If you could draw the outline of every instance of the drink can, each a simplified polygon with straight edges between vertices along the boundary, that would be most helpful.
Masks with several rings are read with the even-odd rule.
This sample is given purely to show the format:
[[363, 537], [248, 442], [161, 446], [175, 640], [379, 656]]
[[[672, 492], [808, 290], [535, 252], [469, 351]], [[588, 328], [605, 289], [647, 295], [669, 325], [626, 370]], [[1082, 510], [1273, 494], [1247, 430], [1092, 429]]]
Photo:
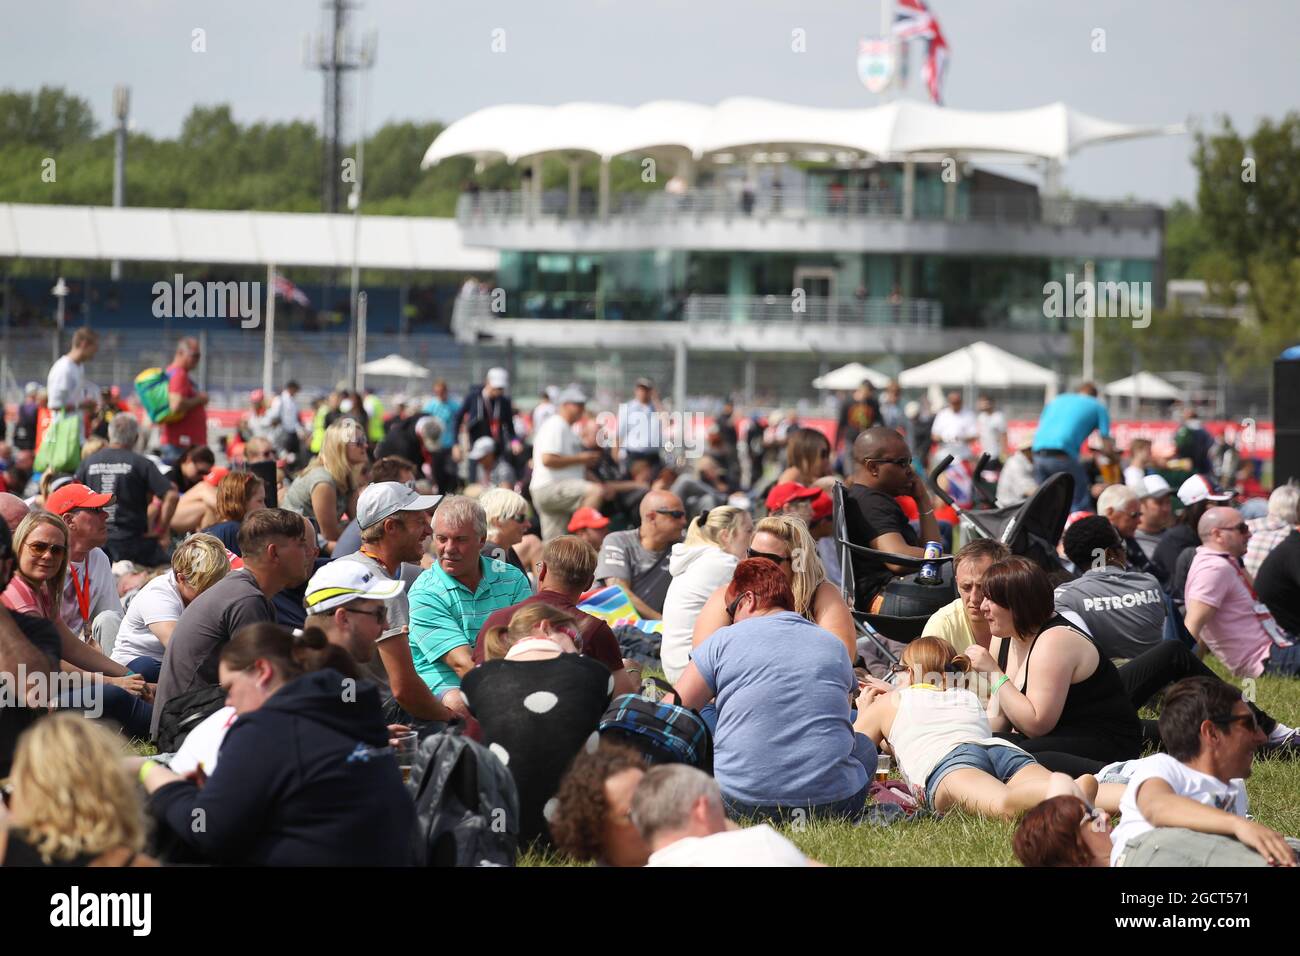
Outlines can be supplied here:
[[937, 560], [942, 555], [942, 547], [939, 541], [926, 541], [923, 558], [924, 562], [917, 576], [918, 582], [926, 584], [938, 584], [942, 581]]

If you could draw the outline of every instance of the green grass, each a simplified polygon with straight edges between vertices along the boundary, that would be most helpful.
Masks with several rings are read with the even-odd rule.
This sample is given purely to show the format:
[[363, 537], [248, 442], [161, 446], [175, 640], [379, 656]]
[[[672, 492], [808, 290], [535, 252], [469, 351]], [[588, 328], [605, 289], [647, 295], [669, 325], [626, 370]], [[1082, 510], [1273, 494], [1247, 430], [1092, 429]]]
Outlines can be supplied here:
[[[779, 828], [808, 856], [831, 866], [1017, 866], [1010, 847], [1015, 823], [974, 817], [962, 812], [952, 812], [939, 819], [901, 821], [883, 828], [865, 824], [858, 826], [840, 822], [816, 822]], [[1257, 759], [1247, 785], [1252, 815], [1261, 823], [1287, 835], [1300, 835], [1300, 760]], [[1300, 725], [1300, 680], [1264, 676], [1255, 683], [1256, 703], [1277, 719], [1291, 726]], [[532, 851], [520, 857], [520, 866], [565, 866], [573, 863], [555, 854]], [[1217, 662], [1210, 662], [1217, 673], [1239, 686], [1243, 682], [1230, 678]]]

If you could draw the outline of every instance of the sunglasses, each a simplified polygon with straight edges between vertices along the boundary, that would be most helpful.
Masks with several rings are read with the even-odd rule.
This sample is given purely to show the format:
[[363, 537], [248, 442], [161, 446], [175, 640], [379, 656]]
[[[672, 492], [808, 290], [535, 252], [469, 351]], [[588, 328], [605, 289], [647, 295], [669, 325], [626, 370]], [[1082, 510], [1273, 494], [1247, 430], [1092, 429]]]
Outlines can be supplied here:
[[387, 611], [384, 606], [372, 611], [366, 611], [350, 608], [344, 608], [348, 613], [371, 617], [375, 618], [378, 623], [385, 623], [387, 619]]
[[788, 556], [782, 556], [749, 548], [747, 551], [747, 558], [759, 558], [766, 559], [779, 565], [790, 560]]
[[750, 596], [750, 592], [746, 591], [737, 596], [733, 601], [729, 602], [726, 607], [726, 611], [729, 618], [734, 621], [735, 615], [741, 602], [748, 596]]
[[1209, 718], [1212, 722], [1226, 727], [1234, 723], [1240, 722], [1249, 730], [1258, 732], [1259, 728], [1254, 712], [1249, 713], [1240, 715], [1226, 715]]
[[889, 670], [891, 674], [910, 673], [910, 669], [909, 665], [899, 662], [889, 664]]
[[522, 513], [511, 516], [512, 520], [516, 522], [516, 523], [525, 524], [528, 522], [528, 517], [526, 513]]
[[683, 520], [686, 516], [686, 512], [682, 510], [657, 509], [655, 513], [667, 516], [676, 520]]
[[893, 464], [901, 468], [906, 468], [911, 466], [912, 460], [910, 457], [900, 457], [896, 458], [864, 458], [863, 463], [869, 463], [874, 461], [889, 464]]
[[49, 553], [56, 557], [60, 557], [67, 552], [67, 547], [62, 544], [53, 544], [37, 541], [28, 541], [27, 546], [36, 556], [43, 556]]
[[1105, 811], [1099, 808], [1093, 807], [1089, 807], [1080, 822], [1080, 827], [1091, 823], [1096, 825], [1099, 829], [1109, 822], [1109, 814]]

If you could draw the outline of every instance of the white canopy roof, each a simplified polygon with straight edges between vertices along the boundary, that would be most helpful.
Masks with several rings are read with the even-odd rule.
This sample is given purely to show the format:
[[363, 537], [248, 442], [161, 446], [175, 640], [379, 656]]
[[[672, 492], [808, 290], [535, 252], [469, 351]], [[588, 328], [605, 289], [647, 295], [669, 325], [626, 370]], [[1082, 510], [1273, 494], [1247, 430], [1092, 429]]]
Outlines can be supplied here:
[[869, 380], [875, 388], [883, 388], [888, 382], [890, 377], [879, 371], [856, 362], [852, 362], [812, 380], [813, 387], [820, 390], [849, 391], [857, 389], [864, 380]]
[[1106, 141], [1184, 131], [1181, 126], [1133, 126], [1100, 119], [1074, 110], [1059, 102], [1033, 109], [995, 112], [950, 109], [912, 100], [901, 100], [871, 108], [837, 109], [799, 106], [751, 97], [735, 97], [711, 107], [677, 101], [654, 101], [635, 108], [583, 102], [555, 106], [501, 105], [481, 109], [449, 125], [431, 144], [421, 164], [426, 168], [455, 156], [511, 161], [551, 153], [589, 154], [605, 160], [628, 153], [676, 152], [699, 159], [711, 154], [741, 151], [851, 150], [885, 159], [917, 153], [1020, 155], [1063, 161], [1083, 146]]
[[397, 354], [391, 354], [383, 358], [364, 363], [361, 367], [361, 371], [369, 376], [382, 376], [401, 378], [426, 378], [431, 374], [429, 370]]
[[1171, 400], [1180, 401], [1186, 398], [1185, 392], [1154, 374], [1145, 371], [1141, 371], [1135, 374], [1108, 384], [1103, 388], [1107, 397], [1118, 397], [1157, 400]]
[[961, 348], [931, 361], [904, 371], [898, 377], [899, 384], [905, 388], [954, 387], [970, 386], [995, 389], [1041, 387], [1052, 391], [1057, 385], [1056, 373], [1014, 355], [988, 343], [980, 341]]
[[[352, 266], [353, 216], [235, 211], [209, 211], [132, 207], [125, 208], [26, 204], [0, 204], [0, 258], [81, 259], [243, 265], [307, 266], [345, 268]], [[361, 216], [358, 260], [361, 268], [468, 272], [496, 270], [499, 256], [495, 250], [469, 249], [462, 244], [458, 226], [452, 218]]]

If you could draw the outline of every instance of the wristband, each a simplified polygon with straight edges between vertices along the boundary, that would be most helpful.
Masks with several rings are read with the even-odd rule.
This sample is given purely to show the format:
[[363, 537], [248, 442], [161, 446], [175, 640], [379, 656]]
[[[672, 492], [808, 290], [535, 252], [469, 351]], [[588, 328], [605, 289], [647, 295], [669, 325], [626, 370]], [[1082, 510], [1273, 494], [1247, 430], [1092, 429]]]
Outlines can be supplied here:
[[145, 778], [148, 772], [153, 768], [159, 765], [156, 760], [148, 759], [141, 765], [138, 777], [141, 785], [143, 786], [145, 782]]
[[1004, 673], [1000, 678], [996, 680], [992, 686], [990, 693], [990, 697], [994, 697], [1005, 683], [1010, 682], [1010, 677]]
[[919, 516], [923, 516], [921, 517], [932, 515], [935, 513], [935, 509], [931, 509], [923, 512], [919, 512]]

